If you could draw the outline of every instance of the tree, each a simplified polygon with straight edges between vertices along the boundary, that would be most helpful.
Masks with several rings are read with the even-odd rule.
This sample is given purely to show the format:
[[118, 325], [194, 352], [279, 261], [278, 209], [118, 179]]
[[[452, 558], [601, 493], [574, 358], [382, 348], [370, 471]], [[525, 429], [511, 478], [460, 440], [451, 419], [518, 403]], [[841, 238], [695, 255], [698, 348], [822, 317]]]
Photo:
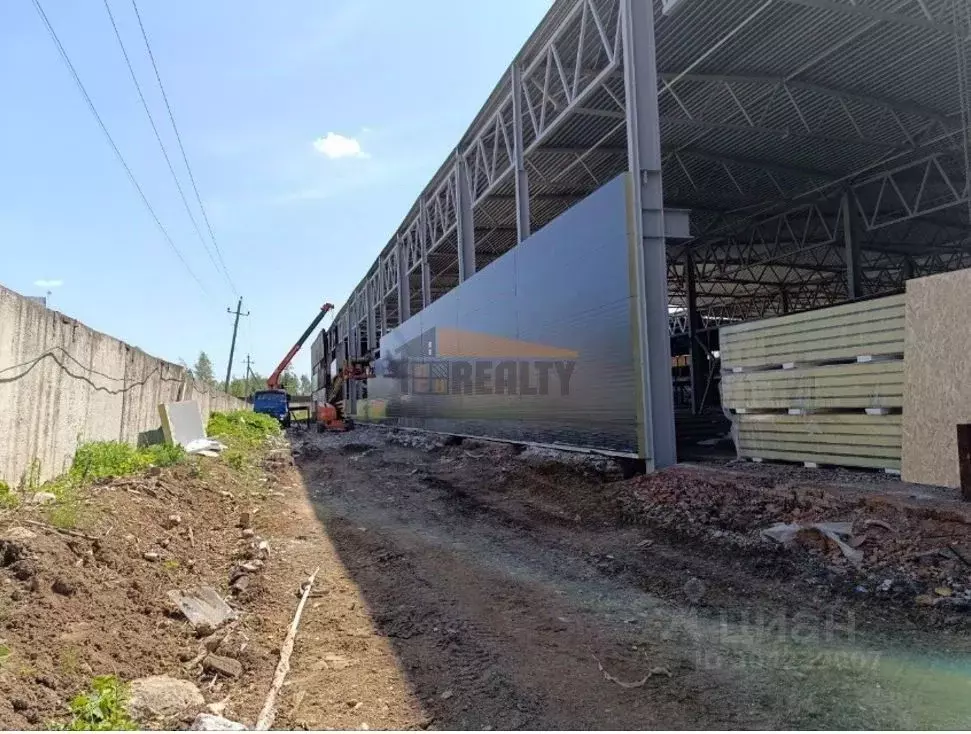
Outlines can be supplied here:
[[312, 391], [312, 384], [309, 376], [305, 374], [300, 376], [300, 395], [310, 395]]
[[282, 375], [280, 379], [280, 385], [287, 393], [292, 395], [296, 394], [300, 394], [300, 381], [292, 370], [289, 367]]
[[252, 382], [248, 385], [246, 380], [242, 378], [233, 378], [230, 383], [229, 390], [229, 394], [240, 399], [244, 399], [248, 397], [253, 387]]
[[207, 387], [211, 388], [215, 387], [215, 381], [212, 362], [205, 351], [200, 352], [196, 363], [192, 370], [193, 377]]

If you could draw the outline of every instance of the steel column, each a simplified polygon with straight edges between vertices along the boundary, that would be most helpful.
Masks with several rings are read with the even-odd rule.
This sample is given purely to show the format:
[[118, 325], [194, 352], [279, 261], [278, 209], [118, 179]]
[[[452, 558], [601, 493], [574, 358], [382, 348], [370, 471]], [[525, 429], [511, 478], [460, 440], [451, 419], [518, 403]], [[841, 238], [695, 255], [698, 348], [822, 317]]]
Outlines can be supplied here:
[[[351, 348], [349, 309], [345, 310], [342, 327], [342, 341], [340, 347], [340, 352], [338, 362], [338, 369], [342, 370], [347, 364]], [[353, 398], [349, 383], [350, 381], [345, 379], [342, 383], [342, 393], [343, 409], [346, 415], [350, 409]]]
[[643, 433], [642, 450], [649, 470], [656, 470], [676, 463], [673, 387], [672, 381], [668, 307], [666, 247], [664, 235], [661, 158], [653, 4], [650, 0], [622, 0], [623, 50], [629, 161], [633, 208], [632, 217], [634, 264], [636, 283], [638, 342], [641, 382], [639, 410]]
[[914, 277], [914, 261], [912, 257], [906, 254], [903, 259], [902, 268], [902, 278], [903, 284]]
[[692, 253], [688, 249], [685, 260], [685, 282], [687, 306], [687, 321], [689, 345], [690, 386], [691, 406], [692, 414], [697, 415], [702, 412], [706, 383], [708, 376], [708, 362], [707, 355], [700, 342], [699, 335], [703, 328], [703, 321], [697, 307], [697, 293], [694, 260]]
[[463, 156], [457, 154], [455, 168], [455, 199], [457, 242], [457, 249], [459, 268], [459, 282], [464, 282], [476, 272], [474, 225], [472, 206], [472, 197], [467, 164]]
[[427, 217], [424, 198], [419, 198], [418, 226], [418, 232], [421, 254], [420, 272], [421, 276], [422, 308], [426, 308], [432, 303], [431, 292], [431, 283], [430, 268], [428, 260], [428, 240]]
[[373, 354], [377, 346], [378, 341], [377, 339], [376, 316], [375, 311], [370, 292], [368, 288], [367, 307], [367, 323], [366, 321], [368, 351]]
[[399, 234], [397, 239], [396, 246], [398, 301], [399, 325], [403, 323], [410, 318], [410, 286], [409, 275], [407, 269], [407, 256], [406, 247]]
[[529, 189], [523, 150], [522, 77], [518, 61], [514, 61], [511, 67], [511, 79], [513, 107], [513, 159], [515, 182], [517, 240], [520, 244], [531, 234]]
[[387, 300], [386, 296], [388, 288], [387, 284], [385, 283], [384, 268], [381, 266], [379, 257], [378, 270], [378, 287], [380, 303], [380, 323], [379, 327], [380, 331], [379, 336], [382, 336], [388, 332], [387, 313]]
[[846, 270], [848, 298], [852, 300], [862, 296], [861, 267], [860, 248], [859, 244], [860, 228], [856, 226], [858, 218], [856, 208], [852, 199], [850, 192], [844, 192], [841, 199], [842, 213], [842, 222], [844, 239]]

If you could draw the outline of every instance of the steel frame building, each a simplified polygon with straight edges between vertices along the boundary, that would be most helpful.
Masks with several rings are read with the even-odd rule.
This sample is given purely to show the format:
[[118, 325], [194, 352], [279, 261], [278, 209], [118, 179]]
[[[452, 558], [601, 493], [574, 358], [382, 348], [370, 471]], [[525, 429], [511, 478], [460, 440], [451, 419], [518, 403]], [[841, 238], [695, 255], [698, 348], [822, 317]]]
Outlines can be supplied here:
[[[971, 119], [971, 7], [967, 0], [662, 0], [556, 0], [447, 160], [431, 180], [327, 331], [328, 362], [342, 353], [354, 357], [375, 349], [380, 338], [619, 173], [633, 171], [637, 237], [641, 238], [636, 275], [645, 284], [640, 311], [641, 364], [648, 366], [642, 398], [657, 466], [674, 462], [670, 335], [685, 335], [697, 361], [699, 334], [728, 321], [760, 318], [900, 290], [907, 278], [971, 265], [969, 123]], [[664, 207], [690, 210], [691, 239], [665, 241]]]

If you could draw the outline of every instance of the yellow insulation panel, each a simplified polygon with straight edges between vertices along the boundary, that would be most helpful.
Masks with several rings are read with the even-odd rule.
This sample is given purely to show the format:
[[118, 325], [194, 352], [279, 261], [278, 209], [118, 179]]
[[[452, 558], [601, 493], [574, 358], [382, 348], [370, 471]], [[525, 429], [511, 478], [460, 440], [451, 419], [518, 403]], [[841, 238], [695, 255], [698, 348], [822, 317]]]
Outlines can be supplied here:
[[789, 363], [808, 364], [866, 356], [902, 355], [904, 348], [904, 295], [897, 295], [774, 318], [722, 327], [720, 331], [721, 367], [726, 371], [776, 366]]
[[734, 415], [734, 427], [739, 454], [743, 457], [859, 467], [899, 470], [901, 453], [901, 415], [838, 414], [793, 416], [781, 414]]
[[903, 360], [889, 360], [756, 372], [724, 373], [721, 380], [722, 405], [733, 410], [765, 410], [793, 408], [810, 410], [827, 409], [901, 408], [903, 404]]

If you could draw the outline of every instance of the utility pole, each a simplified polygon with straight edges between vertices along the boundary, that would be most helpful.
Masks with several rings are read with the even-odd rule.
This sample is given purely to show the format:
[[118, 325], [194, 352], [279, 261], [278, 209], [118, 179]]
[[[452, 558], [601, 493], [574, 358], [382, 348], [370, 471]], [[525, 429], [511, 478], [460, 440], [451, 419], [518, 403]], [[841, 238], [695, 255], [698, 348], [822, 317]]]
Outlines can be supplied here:
[[234, 325], [225, 382], [224, 392], [228, 393], [231, 376], [234, 353], [240, 316], [248, 316], [249, 312], [241, 313], [242, 303], [242, 297], [240, 297], [238, 303], [235, 313], [231, 309], [227, 308], [227, 313], [235, 315]]
[[250, 380], [252, 372], [251, 367], [251, 361], [250, 356], [251, 355], [247, 354], [246, 359], [246, 393], [247, 397], [251, 396], [252, 392], [251, 391]]

